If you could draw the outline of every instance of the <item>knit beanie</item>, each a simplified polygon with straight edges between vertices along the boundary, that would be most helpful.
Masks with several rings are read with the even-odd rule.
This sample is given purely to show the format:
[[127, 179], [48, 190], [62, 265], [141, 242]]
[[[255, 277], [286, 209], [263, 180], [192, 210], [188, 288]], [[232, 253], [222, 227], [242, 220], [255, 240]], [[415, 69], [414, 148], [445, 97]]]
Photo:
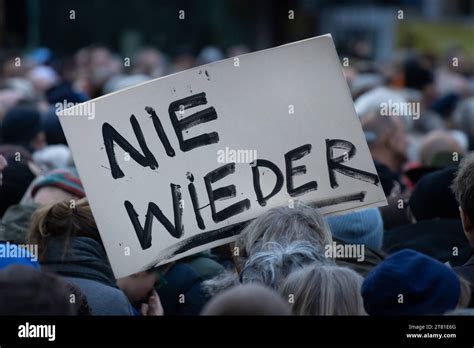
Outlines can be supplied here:
[[362, 296], [364, 300], [364, 307], [369, 315], [440, 315], [456, 307], [460, 297], [460, 282], [458, 277], [450, 267], [428, 256], [410, 249], [404, 249], [391, 255], [371, 271], [367, 276], [362, 285]]
[[330, 216], [326, 218], [333, 236], [347, 243], [354, 244], [362, 244], [374, 250], [380, 250], [382, 246], [383, 234], [383, 222], [380, 211], [376, 208], [372, 208], [351, 212], [347, 214]]
[[31, 196], [34, 197], [40, 188], [45, 187], [55, 187], [59, 188], [80, 198], [82, 198], [85, 196], [85, 192], [83, 188], [76, 169], [73, 168], [69, 169], [59, 169], [51, 171], [38, 181], [33, 187], [31, 192]]

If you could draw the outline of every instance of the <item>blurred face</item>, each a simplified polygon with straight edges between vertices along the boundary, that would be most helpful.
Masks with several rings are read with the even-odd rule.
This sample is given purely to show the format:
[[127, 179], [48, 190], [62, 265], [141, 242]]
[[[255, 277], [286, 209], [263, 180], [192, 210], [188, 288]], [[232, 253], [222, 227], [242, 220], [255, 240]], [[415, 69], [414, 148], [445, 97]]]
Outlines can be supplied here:
[[194, 57], [190, 55], [181, 55], [177, 57], [176, 58], [173, 63], [175, 71], [177, 71], [177, 72], [191, 68], [195, 65]]
[[3, 155], [0, 155], [0, 185], [2, 185], [3, 181], [3, 171], [7, 166], [8, 164], [6, 160]]
[[464, 233], [469, 242], [472, 248], [473, 246], [474, 248], [474, 239], [473, 226], [470, 219], [469, 218], [464, 212], [464, 210], [460, 207], [459, 206], [461, 220], [462, 222]]
[[36, 136], [31, 142], [30, 144], [34, 150], [40, 150], [47, 146], [46, 140], [46, 136], [44, 132], [41, 132], [36, 135]]
[[423, 88], [423, 92], [425, 100], [423, 101], [427, 104], [428, 104], [434, 101], [438, 96], [438, 92], [437, 87], [435, 83], [431, 83]]
[[407, 155], [408, 141], [405, 130], [405, 126], [402, 120], [396, 118], [394, 120], [395, 124], [392, 131], [387, 135], [388, 139], [388, 144], [393, 155], [399, 163], [404, 164], [407, 160]]
[[161, 62], [161, 58], [158, 52], [157, 52], [153, 50], [147, 50], [143, 52], [139, 56], [138, 60], [138, 64], [145, 67], [151, 67], [153, 68], [159, 66]]
[[92, 49], [92, 50], [90, 54], [90, 61], [92, 66], [102, 66], [106, 65], [110, 62], [111, 58], [111, 54], [109, 50], [107, 48], [103, 47], [99, 47]]

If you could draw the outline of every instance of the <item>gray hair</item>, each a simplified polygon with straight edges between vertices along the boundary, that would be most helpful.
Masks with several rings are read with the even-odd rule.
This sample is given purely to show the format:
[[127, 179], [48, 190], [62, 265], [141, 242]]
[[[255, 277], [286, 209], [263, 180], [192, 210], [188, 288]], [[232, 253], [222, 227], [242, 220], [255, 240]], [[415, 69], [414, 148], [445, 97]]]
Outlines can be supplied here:
[[[329, 226], [326, 221], [317, 209], [300, 201], [295, 201], [292, 208], [284, 206], [271, 209], [249, 223], [242, 231], [236, 243], [236, 247], [240, 254], [234, 260], [238, 266], [246, 263], [253, 253], [260, 251], [262, 246], [271, 247], [266, 243], [273, 242], [283, 245], [287, 245], [299, 241], [306, 241], [312, 250], [314, 260], [320, 260], [324, 254], [323, 250], [326, 245], [332, 244], [332, 237]], [[218, 276], [203, 282], [202, 287], [206, 294], [213, 296], [219, 292], [239, 283], [239, 274], [234, 270], [227, 270]], [[250, 266], [248, 266], [246, 272], [250, 272]]]
[[288, 274], [293, 271], [315, 262], [324, 263], [331, 263], [334, 261], [325, 257], [324, 250], [322, 246], [306, 241], [298, 241], [291, 243], [287, 239], [283, 239], [281, 244], [278, 242], [266, 242], [259, 251], [252, 253], [245, 263], [239, 275], [235, 270], [227, 270], [215, 277], [205, 281], [202, 284], [202, 288], [205, 293], [210, 296], [214, 296], [224, 290], [241, 283], [260, 282], [274, 289], [278, 289]]
[[248, 256], [253, 252], [257, 250], [263, 245], [268, 242], [273, 241], [279, 242], [283, 240], [287, 243], [298, 241], [308, 241], [315, 245], [324, 246], [332, 243], [332, 237], [329, 226], [318, 210], [300, 201], [296, 201], [293, 207], [284, 206], [271, 209], [248, 224], [241, 233], [236, 245], [242, 253]]
[[220, 273], [216, 277], [203, 281], [201, 285], [201, 288], [205, 294], [209, 297], [213, 297], [225, 290], [229, 289], [240, 284], [239, 280], [239, 276], [235, 269], [227, 269]]
[[445, 316], [474, 316], [474, 308], [465, 308], [459, 309], [460, 308], [444, 313]]
[[313, 264], [289, 275], [282, 287], [281, 292], [293, 306], [292, 310], [295, 315], [366, 315], [363, 304], [363, 299], [361, 295], [361, 288], [364, 278], [349, 268], [330, 265]]
[[452, 183], [451, 188], [455, 196], [458, 203], [462, 209], [464, 213], [468, 216], [471, 221], [474, 221], [474, 154], [471, 153], [464, 158], [463, 159], [460, 164], [457, 171], [456, 176]]
[[453, 133], [449, 131], [439, 129], [431, 132], [425, 136], [421, 141], [419, 152], [419, 159], [422, 165], [427, 166], [432, 166], [437, 164], [435, 162], [440, 155], [448, 154], [451, 161], [453, 152], [457, 152], [460, 156], [464, 155], [466, 151]]
[[321, 245], [315, 245], [307, 241], [299, 241], [291, 243], [284, 242], [283, 244], [275, 242], [269, 242], [263, 245], [261, 250], [252, 254], [246, 262], [240, 274], [240, 279], [241, 283], [259, 282], [264, 284], [271, 288], [278, 290], [287, 276], [294, 271], [313, 263], [320, 263], [320, 264], [332, 262], [332, 260], [325, 258]]
[[466, 132], [472, 134], [474, 126], [474, 97], [470, 97], [460, 102], [456, 108], [453, 113], [453, 120], [454, 126], [458, 129]]

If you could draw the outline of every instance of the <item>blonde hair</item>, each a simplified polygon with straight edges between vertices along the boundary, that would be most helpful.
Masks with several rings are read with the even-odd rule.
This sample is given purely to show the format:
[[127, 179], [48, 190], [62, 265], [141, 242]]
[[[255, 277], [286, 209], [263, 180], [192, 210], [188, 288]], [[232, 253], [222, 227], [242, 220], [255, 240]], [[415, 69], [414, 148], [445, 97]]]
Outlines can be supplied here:
[[46, 254], [48, 241], [52, 239], [63, 239], [65, 246], [64, 250], [66, 251], [71, 237], [82, 236], [93, 238], [101, 243], [100, 236], [88, 202], [86, 198], [75, 201], [64, 201], [43, 206], [37, 209], [32, 217], [27, 238], [29, 243], [37, 244], [40, 253], [39, 258], [41, 262]]
[[330, 265], [313, 264], [289, 275], [282, 287], [281, 292], [292, 305], [292, 310], [295, 315], [366, 315], [363, 304], [363, 299], [361, 295], [361, 289], [363, 278], [358, 274], [349, 268]]

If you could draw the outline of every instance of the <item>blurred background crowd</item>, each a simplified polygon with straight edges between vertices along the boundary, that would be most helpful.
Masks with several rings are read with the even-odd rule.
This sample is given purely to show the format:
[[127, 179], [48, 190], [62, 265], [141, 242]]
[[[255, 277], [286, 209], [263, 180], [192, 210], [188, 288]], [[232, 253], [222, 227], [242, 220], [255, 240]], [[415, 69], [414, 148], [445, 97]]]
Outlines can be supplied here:
[[[474, 0], [334, 1], [261, 1], [239, 0], [217, 1], [152, 1], [0, 0], [0, 145], [2, 181], [0, 188], [0, 241], [20, 244], [28, 242], [39, 246], [39, 260], [0, 257], [0, 314], [93, 314], [142, 315], [179, 314], [310, 314], [314, 315], [415, 314], [442, 314], [455, 310], [470, 314], [471, 285], [474, 281], [474, 259], [471, 260], [474, 222], [474, 165], [470, 153], [474, 148]], [[240, 254], [233, 253], [235, 245], [217, 248], [159, 268], [117, 280], [111, 270], [71, 154], [56, 114], [58, 109], [192, 67], [329, 32], [333, 36], [346, 79], [389, 205], [328, 218], [304, 203], [272, 210], [244, 227], [237, 245]], [[343, 245], [364, 245], [363, 261], [347, 258], [334, 260], [324, 257], [324, 247], [335, 241]], [[385, 105], [395, 105], [404, 111], [387, 116], [383, 111]], [[72, 291], [79, 300], [72, 306], [67, 299]], [[29, 306], [19, 305], [21, 297], [31, 299]], [[73, 210], [70, 200], [78, 200]]]

